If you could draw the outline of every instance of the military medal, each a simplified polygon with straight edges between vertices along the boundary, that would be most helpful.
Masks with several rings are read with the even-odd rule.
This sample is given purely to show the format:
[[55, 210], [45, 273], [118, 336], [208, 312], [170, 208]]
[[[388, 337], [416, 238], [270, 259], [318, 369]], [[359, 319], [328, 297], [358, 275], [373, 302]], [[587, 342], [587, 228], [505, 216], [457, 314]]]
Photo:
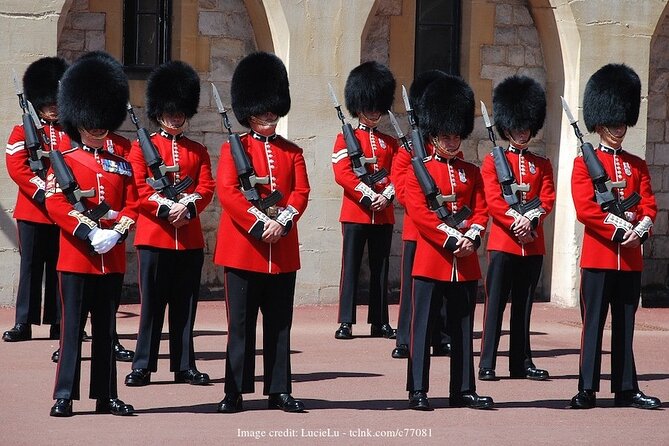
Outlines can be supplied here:
[[378, 138], [378, 140], [379, 144], [382, 149], [386, 149], [387, 147], [387, 146], [384, 140], [380, 138]]
[[532, 175], [536, 174], [536, 169], [535, 165], [531, 162], [528, 162], [529, 166], [529, 170]]
[[458, 169], [458, 172], [461, 184], [462, 183], [466, 183], [467, 181], [466, 175], [464, 170], [465, 169], [462, 168]]
[[629, 163], [624, 161], [623, 166], [625, 174], [629, 177], [631, 177], [632, 173], [631, 171], [631, 167]]

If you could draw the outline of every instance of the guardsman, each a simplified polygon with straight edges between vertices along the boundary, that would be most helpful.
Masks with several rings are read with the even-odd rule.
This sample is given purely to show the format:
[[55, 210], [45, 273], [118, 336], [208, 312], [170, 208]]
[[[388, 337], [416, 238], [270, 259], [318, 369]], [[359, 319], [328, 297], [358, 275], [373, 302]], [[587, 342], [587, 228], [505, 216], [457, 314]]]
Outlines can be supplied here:
[[[586, 85], [583, 102], [584, 121], [589, 132], [597, 132], [601, 142], [586, 165], [585, 156], [575, 158], [572, 176], [572, 195], [578, 220], [585, 226], [580, 259], [581, 275], [580, 298], [583, 324], [581, 340], [578, 392], [571, 400], [571, 408], [586, 409], [595, 407], [600, 380], [603, 330], [609, 308], [611, 312], [611, 391], [615, 394], [614, 405], [650, 409], [661, 407], [659, 398], [644, 395], [639, 388], [633, 352], [633, 341], [635, 316], [639, 303], [643, 264], [642, 245], [649, 237], [657, 212], [657, 208], [647, 164], [644, 160], [628, 152], [622, 147], [627, 129], [637, 123], [641, 97], [641, 82], [635, 71], [624, 64], [607, 64], [593, 74]], [[595, 178], [590, 175], [590, 169], [598, 165], [613, 184], [595, 193], [594, 184], [603, 185], [606, 179], [599, 175]], [[615, 208], [636, 196], [640, 198], [638, 203], [625, 209]], [[599, 202], [600, 192], [607, 192], [609, 196]]]
[[[419, 233], [412, 273], [413, 282], [410, 356], [407, 373], [407, 389], [409, 393], [409, 408], [416, 410], [432, 410], [428, 399], [430, 358], [429, 351], [431, 329], [439, 319], [440, 309], [445, 299], [447, 308], [447, 322], [452, 340], [450, 369], [449, 403], [451, 407], [488, 408], [493, 406], [493, 398], [477, 395], [473, 361], [473, 327], [476, 298], [481, 272], [476, 252], [488, 219], [482, 180], [478, 167], [458, 157], [461, 143], [473, 130], [474, 110], [474, 94], [468, 84], [459, 77], [447, 75], [430, 83], [421, 98], [418, 109], [418, 122], [427, 144], [426, 151], [434, 154], [423, 163], [414, 158], [414, 169], [406, 174], [404, 198], [407, 209]], [[425, 174], [420, 174], [418, 166], [423, 166]], [[436, 187], [429, 187], [430, 178]]]
[[[126, 259], [124, 241], [137, 218], [137, 195], [129, 162], [109, 152], [104, 143], [108, 132], [116, 130], [124, 121], [129, 94], [128, 81], [121, 65], [108, 55], [84, 55], [68, 69], [62, 79], [58, 95], [61, 123], [71, 139], [80, 144], [62, 154], [62, 163], [58, 166], [54, 157], [47, 181], [46, 205], [50, 216], [60, 228], [60, 250], [57, 267], [62, 296], [62, 314], [60, 348], [60, 359], [58, 363], [51, 416], [67, 417], [72, 415], [72, 400], [79, 398], [81, 359], [81, 334], [87, 315], [91, 315], [92, 340], [91, 345], [91, 372], [89, 398], [96, 399], [96, 412], [117, 415], [131, 415], [135, 408], [118, 399], [114, 350], [115, 314], [121, 292]], [[74, 181], [66, 178], [69, 171]]]
[[[537, 284], [540, 276], [545, 248], [543, 221], [553, 208], [555, 197], [552, 166], [549, 160], [530, 151], [528, 147], [532, 139], [543, 126], [546, 112], [546, 102], [544, 90], [538, 82], [526, 76], [510, 76], [495, 87], [493, 94], [494, 119], [498, 134], [510, 144], [506, 150], [497, 152], [505, 157], [516, 184], [523, 190], [516, 192], [511, 201], [517, 200], [518, 205], [512, 205], [504, 198], [493, 152], [485, 158], [481, 168], [489, 214], [492, 220], [487, 244], [488, 258], [488, 268], [485, 283], [484, 321], [478, 377], [482, 380], [497, 380], [495, 370], [503, 316], [509, 297], [511, 301], [509, 348], [509, 370], [511, 378], [524, 378], [536, 380], [546, 380], [550, 375], [546, 370], [535, 368], [530, 345], [530, 324], [532, 304]], [[535, 198], [536, 207], [528, 206], [522, 207]]]
[[[303, 402], [292, 397], [290, 343], [296, 275], [300, 265], [297, 223], [306, 209], [310, 188], [302, 149], [275, 133], [278, 120], [289, 112], [291, 104], [287, 71], [282, 61], [272, 53], [256, 52], [245, 57], [235, 69], [231, 84], [232, 108], [239, 123], [251, 131], [241, 136], [233, 135], [222, 145], [217, 175], [217, 192], [222, 208], [214, 261], [224, 267], [225, 296], [228, 325], [228, 340], [226, 356], [225, 396], [218, 406], [218, 412], [229, 413], [242, 411], [242, 394], [254, 392], [257, 311], [262, 311], [263, 329], [264, 394], [269, 395], [268, 408], [301, 413], [305, 407]], [[250, 178], [264, 179], [254, 185]]]
[[[16, 300], [15, 326], [3, 333], [3, 340], [9, 342], [29, 340], [32, 335], [31, 325], [51, 324], [49, 338], [58, 340], [60, 333], [60, 300], [57, 280], [56, 265], [58, 254], [59, 229], [48, 216], [45, 204], [45, 175], [49, 165], [48, 152], [53, 149], [64, 150], [70, 147], [69, 139], [58, 123], [57, 89], [58, 82], [67, 68], [67, 63], [60, 57], [44, 57], [30, 64], [23, 77], [24, 99], [33, 104], [49, 141], [49, 146], [40, 145], [38, 149], [46, 152], [42, 160], [44, 171], [34, 171], [30, 166], [30, 153], [25, 144], [25, 131], [22, 125], [15, 126], [8, 140], [6, 151], [6, 164], [9, 175], [19, 188], [13, 216], [17, 221], [20, 260], [19, 281]], [[44, 306], [42, 318], [40, 318], [43, 276], [44, 280]]]
[[[364, 249], [367, 244], [370, 273], [369, 286], [368, 322], [371, 326], [371, 336], [395, 339], [396, 333], [389, 323], [388, 308], [388, 268], [394, 218], [393, 202], [395, 194], [395, 188], [388, 175], [370, 185], [354, 173], [343, 133], [339, 134], [335, 142], [332, 158], [335, 181], [344, 189], [340, 216], [343, 240], [338, 321], [340, 325], [335, 334], [335, 339], [352, 339], [352, 325], [356, 323], [356, 304], [361, 263]], [[364, 165], [368, 175], [383, 170], [391, 171], [393, 158], [399, 148], [395, 139], [379, 131], [376, 126], [391, 107], [394, 100], [395, 80], [389, 69], [378, 62], [370, 61], [359, 65], [350, 72], [345, 87], [346, 106], [352, 116], [358, 118], [360, 124], [353, 134], [359, 143], [364, 157], [373, 161]]]
[[193, 333], [200, 286], [201, 273], [204, 260], [204, 239], [200, 219], [201, 214], [212, 200], [215, 186], [212, 176], [210, 158], [206, 147], [186, 137], [184, 131], [189, 120], [197, 113], [200, 97], [200, 78], [192, 67], [182, 61], [172, 61], [158, 67], [148, 78], [146, 97], [147, 115], [161, 129], [149, 139], [166, 166], [172, 166], [166, 174], [173, 186], [189, 177], [193, 183], [175, 196], [170, 197], [164, 191], [153, 188], [149, 182], [153, 179], [139, 140], [134, 142], [129, 159], [132, 166], [139, 197], [139, 214], [134, 242], [137, 249], [141, 310], [137, 344], [132, 372], [126, 376], [125, 384], [129, 386], [149, 385], [151, 373], [157, 371], [158, 355], [166, 306], [168, 305], [170, 369], [174, 374], [175, 382], [186, 382], [193, 385], [205, 385], [209, 383], [209, 374], [198, 372], [195, 363]]

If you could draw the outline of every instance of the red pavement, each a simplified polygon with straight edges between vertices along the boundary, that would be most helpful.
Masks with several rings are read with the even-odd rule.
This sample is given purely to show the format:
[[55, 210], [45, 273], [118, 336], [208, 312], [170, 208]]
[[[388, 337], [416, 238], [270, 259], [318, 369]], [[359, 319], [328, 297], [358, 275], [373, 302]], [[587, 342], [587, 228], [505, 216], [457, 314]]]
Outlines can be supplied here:
[[[296, 308], [292, 338], [293, 394], [305, 401], [309, 413], [293, 414], [267, 410], [262, 391], [262, 359], [258, 355], [256, 393], [245, 396], [245, 412], [227, 415], [215, 413], [216, 404], [222, 399], [226, 334], [224, 303], [201, 302], [196, 323], [196, 351], [199, 369], [210, 374], [214, 383], [206, 388], [172, 383], [167, 356], [167, 342], [163, 340], [158, 372], [152, 376], [152, 385], [141, 388], [128, 388], [121, 384], [131, 365], [119, 362], [119, 396], [137, 409], [137, 417], [121, 417], [93, 414], [94, 400], [74, 401], [75, 417], [64, 419], [49, 418], [55, 367], [49, 357], [58, 344], [48, 339], [48, 327], [33, 328], [34, 341], [19, 343], [0, 342], [0, 445], [65, 445], [92, 444], [155, 445], [300, 444], [404, 444], [415, 439], [418, 444], [559, 445], [622, 445], [642, 444], [669, 445], [669, 352], [669, 309], [639, 309], [635, 342], [636, 363], [641, 390], [665, 401], [661, 410], [648, 411], [614, 407], [609, 387], [610, 331], [605, 331], [602, 392], [598, 394], [598, 408], [586, 411], [567, 410], [569, 399], [576, 393], [580, 320], [578, 309], [562, 309], [546, 303], [535, 304], [533, 315], [533, 344], [536, 366], [550, 370], [552, 380], [545, 382], [506, 379], [507, 356], [499, 358], [497, 372], [503, 380], [478, 383], [478, 393], [493, 396], [497, 409], [484, 411], [448, 408], [448, 358], [433, 358], [430, 397], [434, 412], [407, 411], [406, 362], [389, 357], [394, 341], [368, 337], [368, 324], [354, 325], [355, 340], [337, 341], [333, 336], [336, 326], [336, 306], [306, 306]], [[139, 305], [123, 305], [118, 320], [122, 341], [127, 347], [134, 348]], [[90, 343], [85, 343], [81, 393], [87, 397]], [[0, 308], [0, 331], [12, 327], [14, 308]], [[482, 305], [477, 307], [475, 352], [479, 351]], [[358, 320], [366, 320], [366, 309], [359, 307]], [[506, 350], [509, 336], [502, 336], [501, 348]], [[390, 314], [397, 315], [397, 306], [392, 306]]]

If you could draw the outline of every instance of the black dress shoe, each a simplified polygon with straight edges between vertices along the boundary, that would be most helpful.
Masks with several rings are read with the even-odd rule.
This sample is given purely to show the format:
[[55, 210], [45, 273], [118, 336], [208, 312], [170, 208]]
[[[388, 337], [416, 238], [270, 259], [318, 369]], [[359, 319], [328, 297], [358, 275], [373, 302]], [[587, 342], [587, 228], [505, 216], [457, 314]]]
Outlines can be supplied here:
[[409, 409], [415, 410], [426, 411], [432, 411], [433, 409], [430, 405], [426, 392], [420, 391], [409, 392]]
[[134, 351], [126, 349], [118, 342], [114, 344], [114, 353], [116, 361], [125, 362], [131, 362], [134, 357]]
[[206, 385], [210, 383], [210, 378], [208, 374], [200, 372], [194, 368], [184, 371], [174, 372], [174, 379], [176, 383], [187, 383], [193, 385]]
[[243, 410], [243, 402], [241, 394], [226, 394], [223, 400], [218, 404], [217, 408], [217, 412], [222, 413], [234, 413], [239, 412]]
[[121, 400], [116, 398], [111, 399], [98, 399], [96, 402], [96, 406], [95, 413], [103, 413], [110, 414], [118, 416], [128, 416], [134, 414], [134, 408], [132, 405], [126, 404]]
[[480, 396], [473, 392], [469, 392], [458, 395], [451, 395], [449, 398], [449, 403], [451, 407], [465, 407], [475, 409], [488, 409], [493, 407], [494, 403], [492, 398], [487, 396]]
[[72, 410], [72, 399], [57, 399], [55, 403], [52, 407], [50, 411], [50, 416], [55, 417], [70, 417], [73, 415]]
[[125, 386], [147, 386], [150, 382], [151, 371], [145, 369], [137, 368], [139, 369], [134, 369], [126, 376], [125, 381]]
[[437, 346], [433, 346], [432, 349], [432, 356], [438, 357], [439, 356], [449, 356], [451, 352], [451, 344], [447, 343], [445, 344], [441, 344]]
[[638, 390], [634, 391], [616, 392], [614, 400], [614, 405], [620, 407], [633, 407], [643, 409], [654, 409], [661, 406], [661, 401], [655, 397], [647, 396], [642, 392]]
[[570, 407], [574, 409], [590, 409], [596, 407], [596, 396], [594, 391], [588, 390], [580, 390], [571, 400]]
[[396, 330], [392, 328], [389, 324], [385, 324], [379, 325], [372, 324], [370, 332], [371, 337], [382, 337], [388, 339], [396, 339]]
[[26, 323], [17, 323], [14, 327], [4, 332], [2, 339], [7, 342], [14, 342], [30, 340], [31, 338], [31, 325]]
[[300, 400], [295, 399], [288, 393], [281, 393], [277, 394], [270, 394], [268, 400], [268, 409], [280, 409], [286, 412], [303, 412], [305, 409], [304, 403]]
[[495, 381], [499, 379], [496, 376], [495, 371], [492, 369], [481, 368], [480, 370], [479, 368], [478, 376], [479, 380], [484, 381]]
[[401, 344], [394, 349], [393, 350], [391, 354], [392, 358], [398, 359], [402, 359], [410, 357], [409, 356], [409, 350], [408, 345], [404, 344]]
[[353, 338], [352, 331], [352, 324], [348, 323], [341, 323], [340, 326], [335, 333], [335, 338], [338, 339], [351, 339]]
[[59, 360], [60, 353], [60, 349], [57, 349], [57, 350], [53, 352], [51, 358], [52, 362], [57, 363]]
[[545, 380], [549, 378], [549, 374], [546, 370], [540, 369], [533, 367], [527, 367], [524, 371], [520, 372], [516, 372], [510, 373], [511, 378], [524, 378], [532, 380], [539, 380], [537, 381]]
[[50, 340], [56, 340], [60, 339], [60, 325], [58, 324], [51, 324], [50, 328], [49, 337]]

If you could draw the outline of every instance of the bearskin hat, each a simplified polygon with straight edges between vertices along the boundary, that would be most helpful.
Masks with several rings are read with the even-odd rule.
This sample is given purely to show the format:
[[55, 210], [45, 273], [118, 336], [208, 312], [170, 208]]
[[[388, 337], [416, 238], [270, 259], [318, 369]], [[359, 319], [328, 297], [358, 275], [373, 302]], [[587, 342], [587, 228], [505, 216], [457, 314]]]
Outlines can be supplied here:
[[530, 130], [531, 137], [534, 137], [543, 126], [546, 114], [546, 99], [543, 87], [535, 80], [526, 76], [515, 75], [506, 78], [496, 86], [493, 92], [493, 112], [496, 129], [501, 139], [508, 140], [505, 132], [513, 130]]
[[198, 75], [190, 65], [181, 61], [171, 61], [160, 66], [151, 73], [147, 81], [146, 100], [147, 116], [156, 123], [161, 115], [167, 113], [171, 114], [182, 113], [189, 119], [197, 113], [200, 97], [200, 80]]
[[59, 114], [61, 123], [70, 137], [77, 142], [82, 142], [78, 128], [116, 130], [122, 125], [126, 116], [126, 108], [129, 98], [129, 92], [128, 79], [120, 63], [107, 53], [97, 52], [93, 54], [85, 54], [69, 67], [63, 76], [58, 94]]
[[416, 107], [418, 107], [422, 96], [427, 86], [433, 81], [440, 78], [448, 77], [448, 74], [443, 71], [434, 69], [435, 70], [429, 70], [422, 73], [417, 76], [412, 83], [409, 90], [409, 100], [416, 116], [417, 117]]
[[255, 52], [242, 59], [235, 69], [231, 83], [231, 97], [233, 111], [239, 123], [245, 127], [249, 127], [249, 117], [270, 112], [282, 117], [288, 114], [291, 104], [287, 72], [284, 64], [276, 55], [264, 52]]
[[44, 57], [30, 64], [26, 70], [23, 77], [23, 86], [25, 98], [33, 104], [35, 110], [39, 110], [44, 106], [57, 103], [58, 82], [62, 77], [68, 66], [67, 62], [63, 59], [59, 57]]
[[457, 134], [463, 139], [469, 136], [473, 130], [475, 109], [474, 94], [470, 86], [461, 78], [456, 76], [446, 74], [437, 78], [427, 85], [417, 107], [417, 116], [423, 136], [427, 138], [440, 135]]
[[594, 73], [587, 82], [584, 94], [583, 107], [584, 121], [589, 132], [593, 132], [597, 125], [611, 126], [623, 124], [634, 126], [638, 121], [641, 96], [641, 82], [636, 72], [628, 66], [623, 64], [607, 64]]
[[394, 76], [387, 67], [375, 61], [370, 61], [361, 64], [351, 71], [347, 79], [345, 87], [345, 100], [346, 106], [352, 116], [357, 117], [361, 112], [370, 111], [385, 113], [392, 107], [396, 83]]

